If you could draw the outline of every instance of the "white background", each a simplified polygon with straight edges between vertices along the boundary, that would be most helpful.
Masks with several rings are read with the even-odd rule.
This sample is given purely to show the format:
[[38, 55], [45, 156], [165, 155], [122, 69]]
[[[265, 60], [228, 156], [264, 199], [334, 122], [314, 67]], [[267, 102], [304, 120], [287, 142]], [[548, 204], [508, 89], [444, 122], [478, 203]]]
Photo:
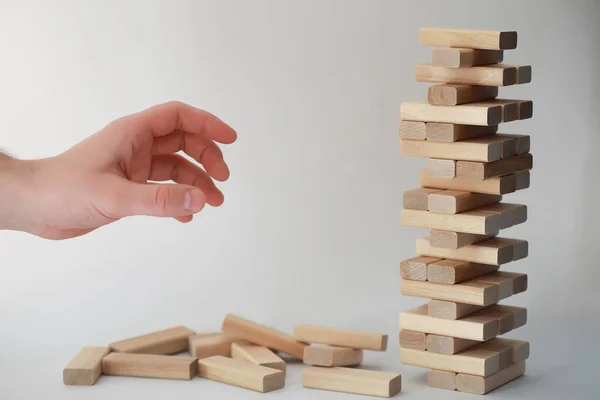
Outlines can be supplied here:
[[[207, 398], [259, 398], [258, 394], [200, 379], [187, 382], [111, 377], [103, 377], [95, 387], [64, 387], [61, 370], [83, 345], [98, 345], [181, 323], [201, 332], [217, 330], [228, 311], [291, 332], [295, 323], [311, 323], [390, 333], [389, 351], [366, 355], [367, 366], [403, 373], [403, 398], [423, 399], [438, 396], [463, 399], [467, 395], [428, 388], [424, 383], [424, 370], [399, 364], [397, 314], [423, 301], [399, 295], [399, 260], [414, 256], [414, 239], [424, 232], [399, 226], [402, 191], [417, 187], [417, 174], [425, 161], [399, 157], [396, 129], [401, 101], [424, 98], [428, 85], [414, 82], [414, 64], [429, 61], [431, 49], [419, 46], [419, 27], [445, 27], [518, 30], [519, 48], [504, 55], [507, 63], [533, 64], [533, 83], [501, 90], [502, 97], [534, 99], [535, 119], [505, 125], [504, 132], [531, 134], [535, 163], [531, 189], [507, 197], [507, 201], [529, 204], [529, 223], [508, 230], [505, 235], [530, 240], [530, 257], [503, 269], [529, 273], [530, 289], [507, 303], [528, 306], [529, 323], [509, 336], [531, 340], [532, 352], [527, 376], [494, 393], [492, 397], [561, 398], [589, 399], [597, 395], [599, 249], [597, 239], [599, 115], [600, 3], [596, 1], [235, 1], [0, 1], [0, 146], [20, 158], [35, 158], [58, 154], [118, 117], [167, 100], [179, 99], [217, 114], [239, 131], [239, 142], [224, 149], [233, 177], [222, 187], [226, 197], [223, 207], [206, 210], [187, 226], [168, 219], [130, 218], [71, 241], [53, 242], [14, 232], [0, 232], [0, 399]], [[300, 365], [293, 365], [284, 390], [268, 395], [274, 398], [353, 398], [349, 396], [300, 388]]]

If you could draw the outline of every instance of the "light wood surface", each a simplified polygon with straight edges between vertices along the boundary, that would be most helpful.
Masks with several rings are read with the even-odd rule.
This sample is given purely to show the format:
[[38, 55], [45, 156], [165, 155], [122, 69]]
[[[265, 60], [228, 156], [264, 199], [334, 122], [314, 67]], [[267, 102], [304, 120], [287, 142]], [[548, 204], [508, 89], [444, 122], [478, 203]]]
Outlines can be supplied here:
[[94, 385], [102, 371], [102, 360], [111, 350], [107, 347], [88, 346], [82, 348], [79, 353], [75, 356], [63, 370], [63, 383], [66, 385], [83, 385], [87, 386]]
[[425, 351], [427, 347], [427, 335], [422, 332], [408, 330], [404, 329], [400, 329], [399, 338], [400, 347], [410, 348], [412, 349]]
[[524, 257], [527, 253], [521, 250], [526, 241], [515, 239], [508, 241], [503, 238], [499, 238], [495, 237], [456, 249], [450, 249], [438, 247], [431, 247], [428, 237], [416, 239], [416, 249], [417, 255], [442, 258], [492, 265], [501, 265]]
[[450, 249], [457, 249], [472, 244], [488, 239], [496, 235], [495, 234], [487, 235], [471, 234], [467, 233], [437, 230], [431, 230], [429, 234], [429, 246]]
[[403, 208], [419, 210], [428, 210], [428, 198], [429, 194], [434, 193], [440, 191], [439, 189], [421, 188], [416, 189], [408, 190], [403, 193]]
[[363, 362], [363, 350], [342, 347], [328, 346], [317, 346], [313, 345], [305, 347], [304, 358], [304, 363], [308, 365], [312, 365], [328, 367], [343, 366], [356, 366]]
[[372, 333], [341, 329], [321, 326], [301, 324], [297, 324], [294, 331], [293, 337], [297, 340], [310, 343], [318, 343], [336, 346], [378, 351], [384, 351], [387, 349], [388, 335], [384, 334]]
[[428, 385], [432, 387], [443, 389], [452, 390], [456, 390], [456, 376], [457, 374], [453, 372], [430, 369], [428, 371]]
[[458, 374], [456, 377], [456, 389], [462, 392], [476, 394], [485, 394], [521, 376], [525, 373], [525, 361], [517, 364], [512, 365], [489, 376], [485, 377], [463, 374]]
[[153, 354], [166, 355], [173, 354], [184, 351], [188, 349], [188, 338], [196, 333], [195, 332], [183, 326], [175, 327], [135, 337], [110, 344], [110, 348], [116, 352]]
[[286, 372], [286, 364], [284, 360], [279, 357], [269, 349], [266, 347], [254, 344], [244, 340], [231, 343], [231, 358], [236, 359], [271, 368], [272, 368]]
[[472, 340], [441, 335], [429, 334], [427, 337], [427, 351], [437, 353], [450, 355], [455, 354], [473, 346], [477, 345], [481, 342]]
[[400, 359], [403, 364], [433, 369], [444, 370], [454, 372], [482, 376], [488, 376], [498, 371], [500, 363], [500, 354], [492, 351], [468, 349], [458, 354], [449, 355], [403, 348], [400, 348]]
[[222, 331], [240, 339], [244, 339], [259, 345], [288, 354], [300, 360], [303, 360], [304, 350], [307, 344], [298, 341], [289, 335], [269, 327], [264, 326], [235, 315], [229, 314], [225, 317], [222, 326]]
[[468, 67], [481, 65], [496, 64], [503, 62], [503, 50], [487, 50], [467, 48], [437, 48], [432, 50], [432, 64], [440, 67], [451, 68]]
[[451, 301], [482, 306], [494, 304], [499, 301], [499, 289], [498, 284], [471, 280], [452, 285], [429, 282], [401, 280], [401, 293], [404, 295], [432, 299]]
[[112, 353], [103, 358], [102, 363], [103, 374], [108, 375], [167, 379], [182, 380], [190, 380], [197, 375], [197, 359], [193, 357], [173, 356], [149, 354], [123, 353]]
[[199, 376], [211, 380], [248, 389], [264, 393], [283, 388], [285, 384], [285, 373], [280, 370], [221, 356], [214, 356], [198, 360], [198, 370]]
[[430, 300], [428, 304], [428, 317], [453, 320], [456, 320], [471, 314], [477, 311], [484, 309], [485, 307], [468, 304], [439, 300]]
[[421, 45], [430, 46], [451, 47], [481, 49], [496, 50], [502, 50], [515, 49], [517, 46], [517, 40], [518, 36], [516, 31], [489, 31], [439, 28], [422, 28], [420, 31], [420, 41]]
[[454, 178], [450, 179], [433, 176], [423, 169], [419, 176], [419, 183], [422, 187], [431, 188], [455, 190], [478, 193], [497, 194], [507, 194], [529, 187], [529, 171], [523, 171], [516, 174], [512, 174], [488, 179], [483, 181], [477, 181], [461, 178]]
[[401, 103], [400, 112], [402, 120], [411, 121], [434, 122], [484, 126], [497, 125], [502, 119], [502, 110], [500, 106], [491, 106], [477, 105], [477, 103], [455, 106], [440, 106], [430, 105], [427, 100], [416, 100]]
[[401, 391], [401, 377], [399, 374], [350, 368], [338, 367], [331, 368], [314, 366], [305, 368], [302, 373], [302, 387], [341, 392], [383, 397], [389, 397], [393, 396]]
[[476, 66], [468, 68], [448, 68], [440, 67], [430, 64], [418, 64], [416, 67], [416, 80], [419, 82], [448, 83], [474, 85], [483, 86], [508, 86], [516, 84], [517, 80], [517, 70], [515, 66], [499, 64], [484, 66]]
[[198, 334], [190, 336], [188, 340], [189, 346], [189, 351], [192, 356], [200, 359], [216, 355], [220, 355], [228, 357], [231, 355], [230, 348], [235, 338], [225, 333], [219, 332], [214, 333], [208, 333]]
[[402, 279], [416, 280], [423, 281], [427, 280], [427, 266], [432, 263], [441, 260], [440, 258], [432, 257], [424, 257], [418, 256], [405, 260], [401, 261], [400, 266], [400, 274]]
[[496, 133], [498, 129], [498, 125], [483, 126], [471, 125], [466, 125], [446, 123], [429, 122], [425, 124], [426, 141], [452, 142], [486, 136], [492, 135]]
[[476, 193], [459, 191], [444, 190], [431, 193], [428, 196], [428, 209], [430, 212], [447, 214], [455, 214], [475, 209], [484, 206], [500, 202], [502, 198], [500, 195], [493, 195]]
[[[428, 88], [428, 103], [434, 105], [441, 105], [452, 106], [476, 102], [493, 99], [498, 96], [498, 88], [494, 86], [479, 86], [460, 84], [442, 84], [438, 85], [433, 85]], [[516, 103], [515, 105], [515, 114], [516, 112]]]
[[425, 122], [409, 121], [400, 121], [398, 127], [398, 133], [400, 138], [404, 139], [425, 140], [426, 130], [426, 126]]
[[451, 160], [430, 158], [427, 160], [425, 170], [433, 176], [441, 177], [446, 178], [454, 178], [456, 175], [456, 160]]
[[533, 168], [533, 158], [531, 154], [527, 153], [503, 159], [493, 162], [486, 163], [482, 162], [460, 161], [456, 161], [456, 167], [455, 172], [457, 177], [467, 179], [482, 181], [491, 177], [500, 176], [513, 173], [520, 171], [529, 170]]
[[447, 259], [446, 259], [432, 263], [427, 266], [427, 281], [446, 284], [456, 284], [497, 270], [498, 266], [474, 263]]
[[500, 160], [504, 144], [504, 141], [500, 139], [493, 141], [483, 139], [487, 138], [478, 138], [449, 143], [441, 142], [402, 139], [400, 142], [400, 154], [404, 156], [415, 157], [436, 158], [441, 159], [488, 162]]

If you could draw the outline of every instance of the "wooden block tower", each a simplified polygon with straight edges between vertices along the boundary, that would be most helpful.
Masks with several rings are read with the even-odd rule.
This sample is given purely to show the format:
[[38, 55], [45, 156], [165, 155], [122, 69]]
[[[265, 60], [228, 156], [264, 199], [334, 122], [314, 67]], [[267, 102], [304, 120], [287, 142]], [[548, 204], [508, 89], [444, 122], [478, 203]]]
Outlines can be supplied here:
[[504, 264], [528, 257], [528, 241], [506, 237], [499, 231], [527, 221], [527, 206], [504, 202], [502, 196], [529, 187], [532, 162], [529, 135], [503, 134], [501, 124], [533, 117], [533, 103], [528, 100], [498, 99], [498, 87], [531, 82], [531, 66], [502, 64], [504, 50], [516, 49], [517, 33], [513, 31], [477, 31], [446, 29], [421, 29], [420, 36], [421, 45], [434, 46], [431, 63], [417, 65], [416, 81], [436, 83], [429, 87], [427, 100], [401, 103], [399, 130], [401, 155], [427, 158], [427, 162], [419, 177], [420, 187], [404, 193], [401, 221], [404, 226], [430, 229], [429, 234], [416, 242], [416, 257], [401, 261], [401, 294], [430, 299], [427, 304], [400, 313], [401, 361], [405, 364], [427, 368], [429, 386], [472, 393], [484, 394], [524, 374], [525, 362], [529, 355], [529, 342], [497, 337], [526, 324], [527, 312], [525, 308], [499, 304], [502, 300], [527, 290], [527, 274], [505, 271]]

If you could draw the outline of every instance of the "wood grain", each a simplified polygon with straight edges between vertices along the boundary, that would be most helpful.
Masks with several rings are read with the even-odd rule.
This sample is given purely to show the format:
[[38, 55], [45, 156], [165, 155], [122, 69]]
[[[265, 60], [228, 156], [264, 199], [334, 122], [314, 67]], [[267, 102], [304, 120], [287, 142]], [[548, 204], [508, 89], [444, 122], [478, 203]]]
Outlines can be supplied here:
[[438, 106], [430, 105], [427, 100], [415, 100], [401, 103], [400, 112], [402, 120], [411, 121], [432, 122], [487, 126], [492, 125], [497, 125], [502, 119], [502, 110], [500, 106], [491, 106], [479, 105], [476, 103], [454, 106]]
[[400, 121], [398, 127], [398, 133], [400, 138], [404, 139], [425, 140], [426, 129], [426, 125], [424, 122], [410, 121]]
[[503, 51], [499, 50], [489, 50], [466, 48], [437, 48], [432, 51], [432, 64], [436, 66], [448, 68], [455, 68], [476, 66], [480, 65], [497, 64], [503, 62]]
[[416, 280], [423, 281], [427, 280], [427, 266], [430, 264], [441, 260], [440, 258], [432, 257], [423, 257], [419, 256], [404, 260], [400, 264], [400, 274], [402, 279]]
[[498, 129], [498, 125], [482, 126], [472, 125], [468, 125], [445, 123], [429, 122], [425, 124], [426, 141], [453, 142], [463, 140], [472, 139], [480, 137], [492, 135], [496, 133]]
[[428, 304], [428, 315], [433, 318], [456, 320], [471, 314], [477, 311], [484, 309], [484, 307], [480, 306], [454, 302], [438, 300], [430, 300]]
[[451, 160], [428, 158], [425, 169], [428, 173], [434, 176], [446, 178], [454, 178], [456, 175], [456, 160]]
[[399, 339], [400, 347], [410, 348], [411, 349], [420, 350], [424, 351], [427, 347], [427, 335], [422, 332], [401, 329], [399, 335]]
[[198, 334], [190, 336], [188, 340], [189, 346], [189, 351], [192, 356], [200, 359], [216, 355], [220, 355], [228, 357], [231, 355], [230, 349], [235, 338], [225, 333], [219, 332], [215, 333], [210, 333]]
[[195, 332], [183, 326], [175, 327], [135, 337], [110, 344], [110, 348], [115, 352], [134, 353], [153, 354], [166, 355], [173, 354], [184, 351], [188, 349], [188, 338], [196, 333]]
[[450, 143], [429, 141], [411, 140], [404, 139], [400, 141], [400, 154], [404, 156], [417, 157], [433, 158], [454, 160], [477, 161], [489, 162], [500, 160], [502, 153], [505, 141], [499, 139], [495, 141], [483, 140], [487, 138], [478, 138]]
[[467, 233], [437, 230], [431, 230], [429, 234], [429, 246], [450, 249], [456, 249], [488, 239], [495, 236], [495, 234], [487, 235], [471, 234]]
[[446, 214], [455, 214], [479, 208], [488, 205], [500, 202], [502, 198], [500, 195], [495, 195], [467, 192], [459, 191], [446, 190], [430, 193], [428, 196], [428, 209], [430, 212]]
[[474, 263], [447, 259], [434, 262], [427, 266], [427, 281], [432, 282], [446, 284], [455, 284], [493, 272], [497, 270], [499, 266]]
[[515, 66], [509, 65], [499, 64], [484, 66], [476, 66], [468, 68], [448, 68], [440, 67], [430, 64], [418, 64], [416, 67], [416, 80], [420, 82], [445, 83], [461, 84], [483, 86], [509, 86], [517, 83], [517, 70]]
[[500, 363], [500, 354], [492, 351], [468, 349], [458, 354], [450, 355], [435, 353], [427, 351], [421, 351], [403, 348], [400, 348], [400, 359], [403, 364], [467, 374], [482, 376], [489, 376], [498, 371]]
[[533, 158], [531, 154], [527, 153], [503, 159], [493, 162], [486, 163], [482, 162], [460, 161], [456, 161], [456, 176], [460, 178], [475, 180], [481, 181], [492, 177], [505, 175], [515, 173], [519, 171], [529, 170], [533, 168]]
[[303, 387], [317, 389], [382, 397], [391, 397], [401, 391], [401, 376], [398, 374], [360, 369], [337, 367], [320, 367], [312, 366], [304, 369], [302, 373], [302, 383]]
[[272, 368], [286, 372], [286, 364], [284, 360], [279, 357], [269, 349], [266, 347], [254, 344], [247, 341], [236, 341], [231, 344], [231, 358], [236, 359], [271, 368]]
[[[424, 256], [443, 258], [492, 265], [501, 265], [522, 258], [525, 253], [520, 250], [526, 242], [522, 240], [514, 239], [507, 241], [503, 238], [496, 237], [479, 242], [456, 249], [449, 249], [431, 246], [427, 237], [417, 239], [416, 250], [417, 254]], [[518, 254], [517, 258], [514, 254]]]
[[454, 178], [450, 179], [433, 176], [423, 169], [419, 176], [419, 183], [421, 187], [432, 188], [454, 190], [479, 193], [494, 194], [500, 195], [514, 192], [529, 187], [529, 171], [524, 171], [514, 174], [491, 178], [483, 181], [477, 181], [461, 178]]
[[330, 346], [313, 346], [315, 345], [305, 347], [304, 359], [304, 363], [308, 365], [314, 365], [327, 367], [344, 366], [356, 366], [363, 362], [363, 350], [349, 348]]
[[456, 389], [462, 392], [476, 394], [485, 394], [521, 376], [524, 374], [526, 369], [525, 362], [522, 362], [517, 364], [512, 365], [489, 376], [485, 377], [463, 374], [457, 374], [456, 379]]
[[437, 353], [450, 355], [455, 354], [473, 346], [477, 345], [481, 342], [472, 340], [441, 335], [429, 334], [427, 337], [427, 351]]
[[294, 331], [293, 337], [297, 340], [310, 343], [318, 343], [336, 346], [378, 351], [384, 351], [387, 349], [388, 335], [386, 334], [371, 333], [335, 328], [313, 325], [297, 324]]
[[82, 385], [89, 386], [94, 385], [101, 374], [102, 370], [102, 360], [111, 350], [107, 347], [102, 347], [88, 346], [82, 348], [78, 354], [69, 363], [63, 370], [63, 383], [66, 385]]
[[191, 380], [197, 373], [197, 359], [193, 357], [173, 356], [149, 354], [123, 353], [112, 353], [103, 358], [102, 363], [103, 374], [121, 376], [153, 378], [183, 380]]
[[418, 188], [403, 192], [403, 208], [419, 210], [428, 210], [428, 198], [429, 194], [434, 193], [439, 191], [439, 189]]
[[451, 47], [496, 50], [502, 50], [515, 49], [517, 46], [517, 40], [518, 36], [516, 31], [489, 31], [439, 28], [422, 28], [420, 31], [420, 41], [421, 45], [430, 46]]
[[[499, 289], [498, 284], [471, 280], [452, 285], [429, 282], [401, 280], [401, 292], [403, 295], [440, 300], [451, 301], [482, 306], [494, 304], [499, 301]], [[406, 326], [405, 329], [414, 330], [421, 330], [419, 329], [412, 329]], [[450, 336], [460, 336], [448, 334]]]
[[285, 373], [280, 370], [221, 356], [214, 356], [198, 360], [198, 368], [199, 376], [207, 379], [264, 393], [269, 392], [283, 388], [285, 384]]
[[[441, 84], [428, 87], [428, 103], [434, 105], [441, 105], [452, 106], [476, 102], [493, 99], [498, 96], [498, 88], [494, 86], [480, 86], [460, 84]], [[515, 105], [515, 114], [516, 112], [516, 103]]]
[[439, 370], [429, 369], [428, 372], [428, 385], [432, 387], [443, 389], [452, 390], [456, 389], [456, 372], [443, 371]]

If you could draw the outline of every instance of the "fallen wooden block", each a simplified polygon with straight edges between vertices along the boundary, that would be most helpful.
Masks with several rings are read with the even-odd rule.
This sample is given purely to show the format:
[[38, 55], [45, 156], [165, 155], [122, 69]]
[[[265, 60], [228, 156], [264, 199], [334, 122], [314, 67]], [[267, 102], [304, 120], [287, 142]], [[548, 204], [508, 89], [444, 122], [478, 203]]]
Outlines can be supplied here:
[[429, 242], [430, 246], [448, 249], [456, 249], [488, 239], [496, 235], [495, 234], [487, 235], [474, 234], [439, 230], [431, 230], [429, 234]]
[[474, 263], [447, 259], [430, 263], [427, 267], [427, 281], [445, 284], [455, 284], [493, 272], [497, 270], [499, 266]]
[[286, 372], [286, 362], [271, 351], [271, 350], [263, 346], [253, 344], [247, 341], [239, 341], [231, 343], [231, 358], [236, 359], [271, 368]]
[[515, 239], [508, 239], [495, 237], [456, 249], [450, 249], [431, 246], [427, 237], [417, 239], [416, 244], [416, 253], [422, 256], [445, 258], [462, 261], [493, 265], [500, 265], [527, 257], [527, 241]]
[[[498, 96], [498, 88], [494, 86], [481, 86], [458, 84], [441, 84], [439, 85], [434, 85], [429, 87], [428, 92], [428, 103], [434, 105], [441, 105], [452, 106], [476, 102], [493, 99]], [[515, 106], [515, 114], [516, 112], [516, 104]]]
[[468, 67], [475, 66], [493, 64], [500, 64], [503, 60], [503, 50], [487, 50], [467, 48], [437, 48], [432, 51], [432, 64], [439, 67], [452, 68]]
[[517, 46], [517, 31], [484, 31], [455, 29], [433, 28], [422, 28], [420, 31], [420, 41], [421, 45], [430, 46], [451, 47], [494, 50], [502, 50], [515, 49]]
[[496, 372], [500, 369], [500, 353], [492, 351], [469, 349], [457, 354], [449, 355], [403, 348], [400, 348], [400, 361], [404, 364], [439, 370], [443, 370], [460, 373], [481, 376], [489, 376]]
[[280, 370], [220, 356], [214, 356], [198, 360], [198, 372], [199, 376], [211, 380], [244, 388], [264, 393], [269, 392], [283, 388], [285, 384], [285, 373]]
[[450, 179], [433, 176], [426, 171], [422, 170], [419, 177], [419, 182], [420, 186], [427, 188], [445, 189], [479, 193], [494, 194], [498, 195], [511, 193], [529, 187], [529, 171], [523, 171], [516, 174], [507, 175], [488, 179], [483, 181], [477, 181], [461, 178], [454, 178]]
[[485, 394], [521, 376], [525, 373], [525, 362], [520, 362], [522, 363], [512, 365], [489, 376], [485, 377], [463, 374], [457, 374], [456, 379], [456, 387], [459, 391], [474, 394]]
[[418, 188], [403, 192], [403, 208], [419, 210], [428, 210], [428, 198], [429, 194], [434, 193], [439, 191], [439, 189]]
[[402, 121], [413, 121], [447, 123], [471, 125], [481, 125], [483, 126], [496, 125], [502, 120], [502, 110], [500, 106], [487, 106], [474, 103], [456, 106], [442, 106], [430, 105], [427, 100], [415, 100], [401, 103], [400, 112]]
[[[401, 292], [403, 295], [440, 300], [451, 301], [482, 306], [494, 304], [499, 301], [499, 289], [498, 284], [471, 280], [452, 285], [429, 282], [401, 280]], [[407, 327], [404, 329], [423, 331], [419, 329], [413, 329]], [[460, 337], [459, 335], [448, 335], [453, 336]]]
[[231, 345], [235, 339], [235, 338], [225, 333], [219, 332], [217, 333], [212, 333], [198, 334], [190, 336], [188, 340], [189, 344], [189, 351], [192, 356], [200, 359], [216, 355], [220, 355], [228, 357], [231, 355]]
[[403, 329], [400, 329], [399, 337], [399, 341], [400, 347], [410, 348], [411, 349], [420, 350], [424, 351], [427, 347], [427, 336], [425, 333]]
[[427, 351], [443, 354], [452, 355], [479, 344], [482, 342], [467, 339], [431, 334], [427, 335]]
[[430, 300], [427, 307], [428, 316], [435, 318], [452, 320], [456, 320], [481, 310], [485, 308], [485, 307], [462, 303], [438, 300]]
[[425, 139], [431, 141], [448, 142], [452, 142], [486, 136], [492, 135], [496, 133], [498, 129], [498, 125], [483, 126], [446, 123], [429, 122], [425, 124]]
[[382, 397], [391, 397], [401, 391], [401, 375], [392, 373], [340, 367], [316, 367], [315, 366], [305, 368], [302, 373], [302, 383], [303, 387], [317, 389], [349, 393], [368, 395]]
[[293, 336], [296, 340], [312, 343], [318, 343], [350, 348], [381, 351], [385, 351], [387, 347], [388, 335], [355, 331], [312, 325], [297, 324], [295, 328]]
[[476, 66], [468, 68], [447, 68], [435, 66], [431, 64], [418, 64], [416, 67], [416, 81], [421, 82], [448, 83], [484, 86], [509, 86], [517, 83], [517, 70], [515, 66], [511, 65], [498, 64], [483, 66]]
[[434, 213], [451, 214], [455, 214], [479, 208], [488, 205], [500, 202], [503, 198], [499, 195], [495, 195], [458, 191], [445, 190], [441, 191], [439, 190], [433, 192], [428, 195], [428, 210]]
[[74, 359], [70, 361], [63, 371], [63, 381], [65, 385], [81, 385], [90, 386], [95, 384], [102, 371], [102, 360], [111, 350], [107, 347], [95, 347], [89, 346], [81, 349]]
[[426, 130], [426, 125], [424, 122], [408, 121], [400, 121], [398, 127], [398, 133], [400, 138], [404, 139], [425, 140]]
[[425, 169], [430, 175], [438, 177], [449, 178], [454, 178], [456, 175], [456, 160], [451, 160], [430, 158], [427, 161]]
[[363, 360], [363, 350], [340, 347], [328, 346], [306, 346], [304, 354], [304, 363], [308, 365], [312, 365], [328, 367], [345, 366], [352, 366], [359, 365]]
[[456, 161], [456, 176], [460, 178], [482, 181], [491, 177], [500, 176], [525, 170], [529, 170], [533, 168], [533, 156], [528, 152], [527, 154], [518, 155], [493, 162], [485, 163], [481, 162], [461, 161]]
[[530, 83], [532, 79], [532, 67], [529, 65], [515, 65], [516, 71], [516, 82], [517, 84], [521, 84]]
[[441, 261], [441, 258], [427, 257], [415, 257], [405, 260], [400, 263], [400, 274], [402, 279], [416, 280], [423, 281], [427, 280], [427, 266], [432, 263], [437, 261]]
[[136, 377], [154, 378], [184, 380], [191, 380], [197, 373], [197, 359], [193, 357], [174, 356], [150, 354], [122, 353], [112, 353], [103, 358], [102, 363], [103, 374], [108, 375]]
[[138, 353], [164, 355], [174, 354], [188, 349], [188, 337], [195, 334], [195, 332], [182, 326], [175, 327], [143, 335], [124, 340], [110, 344], [110, 348], [115, 352], [132, 353]]
[[443, 371], [439, 370], [429, 369], [428, 372], [428, 385], [432, 387], [443, 389], [452, 390], [456, 389], [456, 372]]

